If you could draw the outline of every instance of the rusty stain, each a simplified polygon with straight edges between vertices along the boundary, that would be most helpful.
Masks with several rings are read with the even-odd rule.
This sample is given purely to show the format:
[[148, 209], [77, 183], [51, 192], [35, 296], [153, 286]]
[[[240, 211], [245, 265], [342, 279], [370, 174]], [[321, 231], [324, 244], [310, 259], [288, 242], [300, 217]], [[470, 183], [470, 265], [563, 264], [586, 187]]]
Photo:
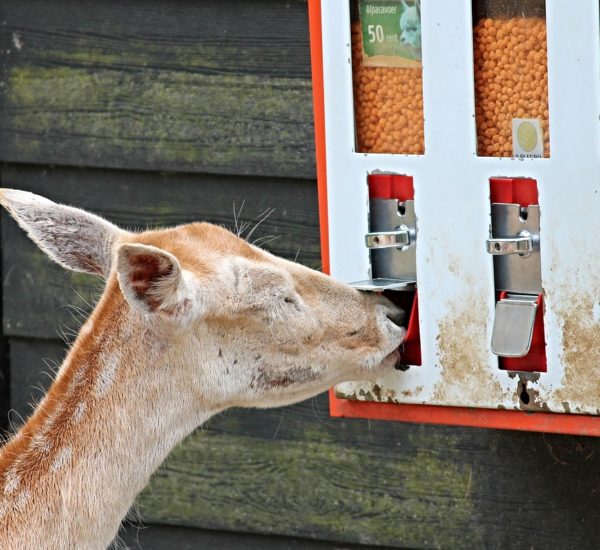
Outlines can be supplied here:
[[338, 389], [338, 386], [334, 386], [334, 394], [336, 398], [341, 399], [357, 400], [358, 398], [356, 392], [351, 393], [346, 393]]
[[540, 378], [540, 373], [535, 371], [531, 372], [523, 371], [506, 371], [509, 377], [509, 378], [513, 379], [517, 378], [523, 382], [539, 382]]
[[[362, 383], [360, 388], [354, 387], [352, 392], [340, 390], [339, 386], [335, 386], [335, 394], [336, 398], [354, 400], [380, 402], [399, 402], [396, 391], [394, 389], [386, 388], [371, 381]], [[418, 387], [415, 391], [422, 389], [422, 387]]]
[[[562, 359], [564, 366], [564, 371], [561, 386], [556, 389], [551, 397], [553, 402], [561, 403], [564, 408], [580, 412], [582, 408], [586, 412], [592, 413], [597, 410], [597, 406], [600, 399], [600, 377], [598, 373], [598, 365], [600, 365], [600, 324], [594, 320], [594, 307], [597, 302], [590, 295], [583, 297], [572, 297], [567, 306], [559, 310], [557, 314], [562, 321], [563, 328], [562, 339]], [[579, 405], [574, 407], [575, 402]]]
[[548, 405], [540, 396], [539, 391], [528, 384], [530, 382], [537, 382], [539, 379], [539, 373], [533, 373], [519, 372], [518, 375], [517, 395], [519, 396], [519, 409], [530, 412], [550, 412], [550, 409]]
[[450, 258], [449, 261], [448, 265], [448, 269], [451, 273], [457, 277], [461, 276], [460, 271], [461, 273], [460, 267], [456, 258]]
[[337, 398], [363, 401], [386, 402], [401, 403], [409, 398], [418, 396], [424, 389], [424, 385], [419, 385], [412, 389], [408, 389], [397, 392], [393, 389], [384, 387], [379, 384], [370, 382], [372, 383], [363, 383], [362, 387], [355, 389], [351, 392], [347, 391], [341, 391], [338, 385], [335, 389], [335, 395]]
[[378, 384], [374, 384], [373, 387], [373, 393], [375, 396], [377, 401], [379, 401], [381, 399], [381, 395], [382, 393], [381, 388]]
[[460, 303], [460, 307], [440, 322], [438, 337], [438, 352], [440, 367], [442, 371], [441, 377], [434, 390], [433, 399], [434, 403], [453, 405], [463, 405], [468, 402], [470, 406], [494, 406], [506, 400], [507, 396], [499, 381], [492, 376], [488, 364], [487, 340], [488, 342], [486, 310], [480, 305], [486, 303], [488, 296], [482, 292], [469, 295]]
[[413, 397], [419, 394], [423, 391], [424, 387], [424, 386], [421, 385], [417, 386], [412, 390], [403, 390], [401, 393], [402, 396], [406, 398], [411, 397]]

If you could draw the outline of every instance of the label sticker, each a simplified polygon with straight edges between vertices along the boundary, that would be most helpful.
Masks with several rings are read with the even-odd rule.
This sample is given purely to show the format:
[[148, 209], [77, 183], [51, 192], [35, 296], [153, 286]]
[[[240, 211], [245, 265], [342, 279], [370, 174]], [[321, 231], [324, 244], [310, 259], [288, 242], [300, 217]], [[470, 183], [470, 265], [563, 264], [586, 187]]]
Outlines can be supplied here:
[[362, 32], [363, 54], [363, 65], [374, 67], [421, 67], [421, 23], [420, 0], [360, 0], [360, 17]]
[[544, 151], [543, 131], [539, 119], [529, 119], [513, 118], [512, 122], [513, 156], [519, 158], [542, 158]]

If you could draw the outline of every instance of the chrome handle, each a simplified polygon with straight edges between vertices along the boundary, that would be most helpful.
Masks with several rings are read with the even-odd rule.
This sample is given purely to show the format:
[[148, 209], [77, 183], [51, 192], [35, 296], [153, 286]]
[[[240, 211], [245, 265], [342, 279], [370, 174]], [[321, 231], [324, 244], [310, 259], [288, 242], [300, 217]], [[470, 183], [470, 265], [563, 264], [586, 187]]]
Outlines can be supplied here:
[[486, 244], [487, 252], [493, 255], [503, 255], [518, 254], [526, 256], [533, 252], [533, 240], [531, 234], [525, 231], [524, 231], [516, 237], [504, 238], [493, 238], [487, 239]]
[[405, 247], [410, 245], [410, 233], [408, 229], [400, 229], [393, 231], [368, 233], [365, 237], [366, 245], [368, 249], [379, 249], [397, 247]]

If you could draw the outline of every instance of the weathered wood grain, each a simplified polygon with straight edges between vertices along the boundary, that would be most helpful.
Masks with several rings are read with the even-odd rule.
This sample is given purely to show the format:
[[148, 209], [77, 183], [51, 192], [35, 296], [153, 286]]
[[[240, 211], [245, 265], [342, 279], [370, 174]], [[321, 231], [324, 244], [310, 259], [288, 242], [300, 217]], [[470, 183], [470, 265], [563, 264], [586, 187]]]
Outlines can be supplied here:
[[[326, 394], [297, 405], [275, 410], [231, 410], [212, 419], [174, 451], [139, 500], [142, 516], [148, 522], [218, 530], [304, 537], [355, 544], [367, 544], [403, 548], [524, 548], [595, 548], [600, 511], [600, 439], [565, 436], [329, 418]], [[59, 360], [63, 353], [62, 343], [11, 339], [11, 364], [14, 372], [33, 370], [26, 383], [32, 383], [37, 371], [46, 369], [40, 357]], [[13, 402], [13, 406], [24, 415], [28, 408], [22, 403]]]
[[313, 177], [315, 172], [307, 14], [305, 1], [235, 0], [186, 1], [170, 3], [154, 0], [111, 1], [7, 0], [0, 5], [0, 46], [0, 160], [6, 161], [138, 169], [298, 177]]
[[10, 384], [10, 403], [11, 407], [10, 420], [13, 429], [19, 426], [33, 411], [36, 405], [42, 398], [54, 378], [56, 370], [62, 361], [66, 353], [67, 346], [64, 342], [56, 340], [32, 340], [17, 338], [13, 338], [9, 340], [11, 369]]
[[[133, 525], [128, 525], [123, 528], [121, 535], [122, 541], [132, 550], [196, 550], [200, 549], [215, 550], [358, 550], [366, 550], [376, 547], [362, 545], [358, 546], [342, 543], [318, 541], [288, 537], [252, 535], [247, 533], [193, 529], [188, 528], [153, 524], [140, 527]], [[382, 546], [377, 549], [382, 550]]]
[[10, 366], [7, 355], [8, 355], [4, 339], [2, 339], [1, 355], [0, 360], [0, 435], [7, 427], [7, 422], [10, 400]]
[[[124, 227], [135, 228], [166, 226], [200, 220], [208, 221], [234, 228], [234, 207], [240, 213], [238, 223], [251, 223], [243, 234], [247, 235], [265, 212], [274, 209], [253, 233], [251, 239], [276, 254], [316, 268], [320, 267], [320, 254], [316, 184], [311, 180], [288, 180], [264, 178], [109, 171], [103, 170], [9, 166], [1, 169], [0, 175], [4, 186], [19, 188], [44, 195], [51, 199], [88, 209]], [[102, 289], [102, 281], [93, 277], [66, 271], [48, 259], [4, 212], [2, 217], [4, 311], [3, 326], [6, 335], [55, 338], [63, 328], [68, 332], [78, 325], [73, 306], [89, 313], [89, 305]]]
[[[7, 425], [8, 414], [10, 407], [10, 364], [8, 354], [8, 344], [4, 334], [3, 335], [0, 330], [0, 436], [7, 429], [8, 423]], [[0, 302], [0, 317], [3, 317], [3, 299]], [[1, 241], [1, 226], [0, 228], [0, 243]]]
[[[217, 433], [211, 430], [196, 433], [174, 452], [139, 501], [147, 519], [216, 528], [291, 534], [409, 548], [495, 548], [594, 547], [599, 515], [597, 496], [598, 471], [596, 454], [599, 448], [597, 440], [576, 443], [565, 438], [486, 432], [467, 433], [464, 429], [397, 425], [385, 427], [388, 448], [372, 450], [366, 441], [357, 446], [306, 440], [258, 439], [246, 435]], [[305, 428], [316, 431], [314, 420]]]

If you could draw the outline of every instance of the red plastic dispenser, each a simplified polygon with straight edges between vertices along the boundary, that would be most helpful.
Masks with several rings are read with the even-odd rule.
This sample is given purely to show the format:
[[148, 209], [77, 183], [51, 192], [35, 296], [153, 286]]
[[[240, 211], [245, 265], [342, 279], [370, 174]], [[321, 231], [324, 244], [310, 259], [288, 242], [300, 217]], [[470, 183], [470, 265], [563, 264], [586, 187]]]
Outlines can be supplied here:
[[490, 237], [487, 244], [488, 252], [494, 256], [494, 276], [497, 295], [496, 311], [492, 339], [492, 350], [499, 358], [499, 365], [502, 370], [533, 372], [547, 372], [543, 318], [543, 305], [539, 237], [539, 211], [537, 185], [536, 180], [521, 178], [491, 178], [490, 191], [492, 223]]
[[372, 279], [353, 283], [356, 288], [369, 291], [384, 292], [386, 296], [404, 310], [407, 316], [407, 335], [403, 346], [403, 362], [407, 367], [421, 365], [416, 269], [417, 232], [414, 205], [414, 190], [412, 177], [403, 175], [385, 174], [373, 174], [368, 176], [369, 196], [369, 232], [365, 238], [365, 242], [370, 251], [371, 269]]

